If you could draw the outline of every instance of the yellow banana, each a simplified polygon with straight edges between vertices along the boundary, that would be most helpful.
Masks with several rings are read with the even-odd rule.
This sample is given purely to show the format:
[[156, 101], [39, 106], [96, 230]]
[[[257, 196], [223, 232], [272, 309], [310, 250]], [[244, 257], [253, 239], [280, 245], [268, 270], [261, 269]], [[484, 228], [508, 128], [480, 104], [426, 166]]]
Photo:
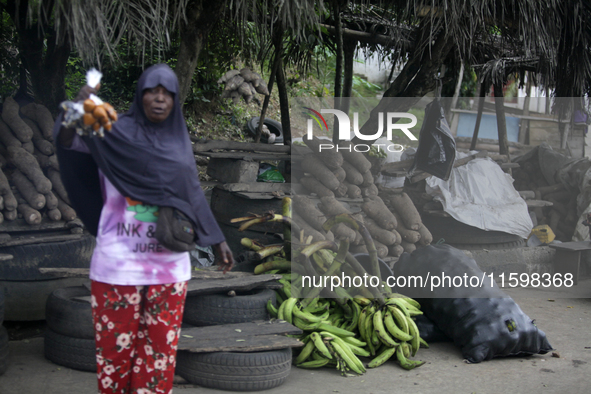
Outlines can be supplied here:
[[375, 331], [380, 341], [385, 345], [389, 347], [394, 347], [399, 345], [387, 332], [383, 323], [382, 310], [377, 310], [373, 317], [374, 332]]
[[369, 368], [375, 368], [383, 364], [391, 358], [395, 353], [397, 349], [397, 347], [385, 347], [381, 353], [373, 359], [372, 359], [368, 365]]
[[404, 332], [397, 326], [392, 317], [392, 316], [389, 310], [385, 315], [383, 320], [385, 326], [388, 331], [393, 337], [402, 341], [409, 341], [412, 339], [412, 335], [408, 334]]

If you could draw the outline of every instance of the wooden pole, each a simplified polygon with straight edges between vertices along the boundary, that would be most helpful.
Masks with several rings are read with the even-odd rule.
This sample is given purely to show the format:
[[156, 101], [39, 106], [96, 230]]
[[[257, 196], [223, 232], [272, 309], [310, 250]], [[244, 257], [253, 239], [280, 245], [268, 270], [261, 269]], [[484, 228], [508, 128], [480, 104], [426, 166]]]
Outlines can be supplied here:
[[509, 154], [506, 122], [504, 104], [504, 99], [502, 87], [502, 83], [500, 81], [496, 81], [493, 86], [494, 86], [495, 105], [497, 122], [498, 129], [499, 151], [500, 154]]
[[470, 147], [470, 150], [475, 150], [478, 138], [479, 131], [483, 110], [487, 90], [487, 86], [484, 81], [483, 81], [480, 87], [480, 96], [478, 104], [478, 109], [476, 121], [472, 139]]

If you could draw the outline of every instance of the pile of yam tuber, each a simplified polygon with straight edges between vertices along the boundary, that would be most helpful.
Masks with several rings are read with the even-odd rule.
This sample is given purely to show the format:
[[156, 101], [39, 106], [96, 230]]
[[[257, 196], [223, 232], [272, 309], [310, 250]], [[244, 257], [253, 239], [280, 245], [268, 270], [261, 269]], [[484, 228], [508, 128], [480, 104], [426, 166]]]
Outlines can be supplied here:
[[229, 70], [218, 80], [218, 84], [225, 84], [224, 90], [220, 98], [231, 98], [235, 104], [238, 104], [241, 96], [246, 103], [250, 103], [255, 97], [257, 93], [265, 95], [269, 95], [269, 91], [266, 83], [258, 73], [252, 71], [248, 68], [244, 68], [240, 70]]
[[[336, 224], [329, 233], [323, 230], [322, 226], [328, 218], [345, 213], [349, 213], [366, 227], [373, 240], [380, 258], [391, 257], [397, 258], [404, 252], [412, 253], [418, 246], [429, 245], [432, 241], [431, 233], [423, 224], [418, 211], [408, 195], [399, 189], [378, 189], [371, 172], [371, 164], [362, 152], [328, 151], [324, 149], [319, 153], [318, 145], [322, 141], [316, 138], [309, 140], [304, 137], [304, 143], [314, 152], [306, 154], [300, 163], [305, 174], [299, 181], [305, 189], [320, 200], [301, 195], [294, 196], [293, 201], [294, 220], [304, 232], [304, 239], [310, 235], [314, 241], [340, 239], [350, 239], [352, 253], [368, 253], [362, 234], [343, 223]], [[351, 212], [338, 198], [364, 199], [359, 212]]]
[[30, 225], [40, 224], [45, 217], [52, 221], [73, 221], [76, 217], [76, 212], [70, 207], [67, 194], [61, 180], [57, 158], [55, 154], [52, 135], [54, 121], [49, 110], [40, 104], [30, 103], [20, 107], [13, 98], [8, 97], [3, 102], [0, 123], [0, 224], [5, 220], [11, 221], [20, 218]]
[[537, 225], [541, 225], [545, 224], [549, 225], [558, 240], [565, 242], [571, 241], [578, 221], [577, 208], [577, 193], [573, 193], [565, 189], [564, 185], [559, 182], [553, 184], [549, 184], [543, 175], [539, 165], [538, 157], [535, 156], [530, 159], [521, 163], [519, 168], [513, 169], [514, 185], [516, 190], [523, 195], [528, 193], [531, 194], [531, 199], [546, 201], [553, 204], [550, 206], [530, 206], [529, 209], [534, 214]]

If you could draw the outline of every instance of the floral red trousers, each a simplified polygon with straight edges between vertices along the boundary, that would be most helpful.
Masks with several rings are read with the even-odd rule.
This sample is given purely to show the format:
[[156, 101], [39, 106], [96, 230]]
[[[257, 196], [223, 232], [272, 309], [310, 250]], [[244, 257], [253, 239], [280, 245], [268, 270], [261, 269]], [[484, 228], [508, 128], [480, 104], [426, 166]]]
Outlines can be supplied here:
[[96, 349], [98, 386], [100, 394], [139, 394], [172, 393], [172, 389], [176, 359], [177, 346], [180, 333], [187, 286], [186, 282], [171, 284], [143, 286], [121, 286], [92, 281], [91, 300], [96, 339]]

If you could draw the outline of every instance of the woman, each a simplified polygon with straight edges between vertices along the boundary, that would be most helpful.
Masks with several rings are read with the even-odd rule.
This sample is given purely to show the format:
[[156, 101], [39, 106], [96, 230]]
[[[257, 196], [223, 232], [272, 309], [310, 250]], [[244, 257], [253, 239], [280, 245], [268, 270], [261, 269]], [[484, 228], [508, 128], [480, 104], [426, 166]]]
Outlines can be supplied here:
[[[234, 264], [233, 256], [207, 203], [200, 185], [190, 141], [178, 98], [178, 80], [170, 67], [160, 64], [148, 68], [139, 79], [134, 101], [129, 112], [121, 116], [104, 138], [78, 136], [74, 130], [62, 127], [59, 118], [54, 129], [62, 177], [71, 202], [88, 230], [96, 236], [96, 246], [92, 256], [90, 272], [93, 315], [96, 337], [99, 393], [171, 393], [177, 347], [186, 293], [186, 284], [191, 276], [189, 252], [178, 253], [167, 250], [154, 237], [159, 206], [171, 206], [185, 213], [194, 224], [198, 245], [214, 245], [217, 263], [226, 273]], [[94, 90], [85, 86], [76, 99], [85, 100]]]

